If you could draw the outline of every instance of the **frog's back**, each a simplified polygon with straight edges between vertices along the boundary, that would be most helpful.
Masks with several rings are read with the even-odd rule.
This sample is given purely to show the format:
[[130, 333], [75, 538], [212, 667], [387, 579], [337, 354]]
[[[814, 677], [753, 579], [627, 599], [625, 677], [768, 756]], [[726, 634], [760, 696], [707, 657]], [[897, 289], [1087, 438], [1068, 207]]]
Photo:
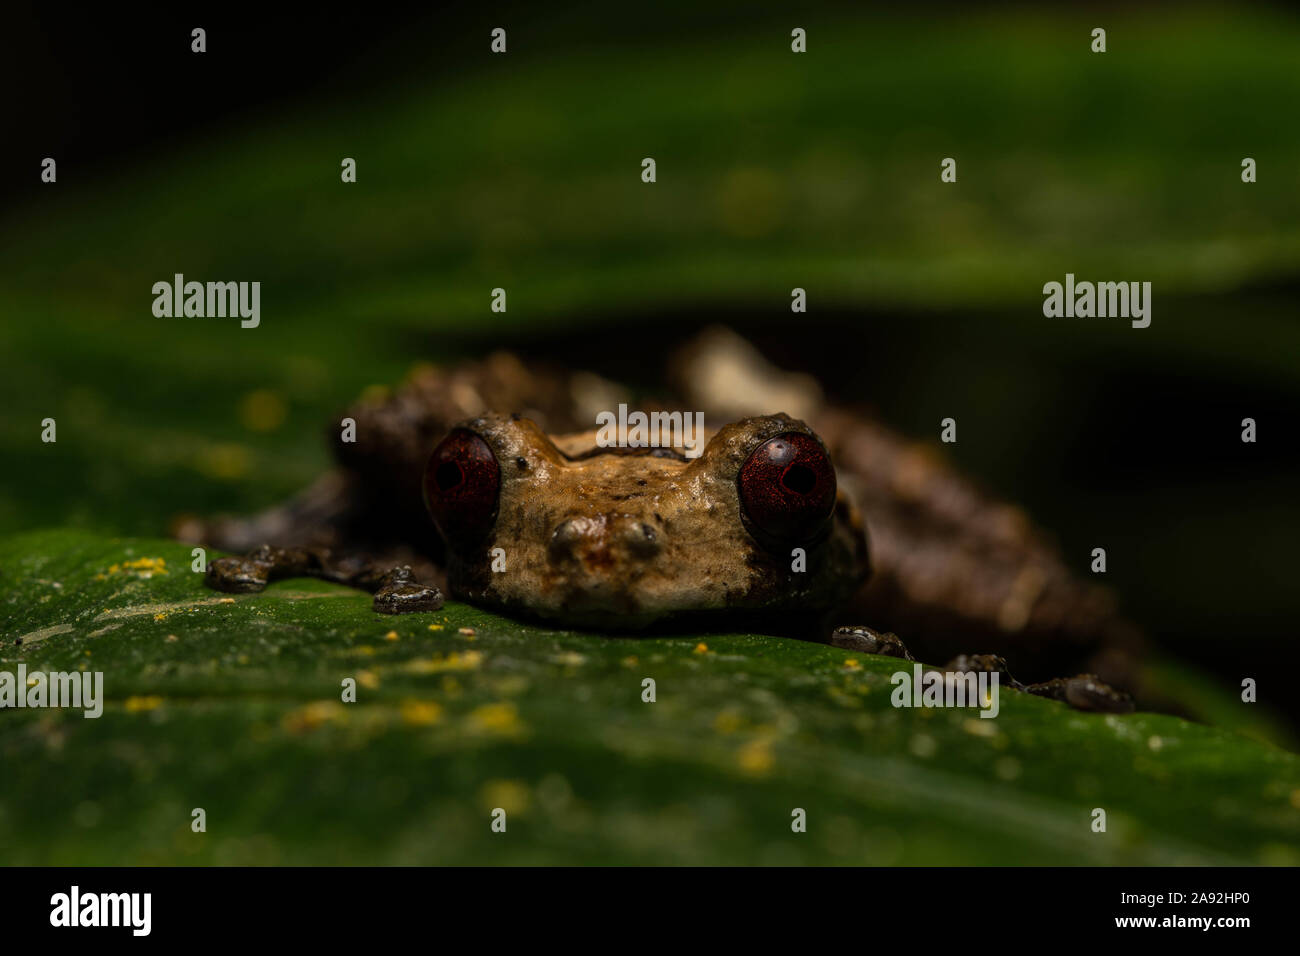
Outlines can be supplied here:
[[777, 401], [797, 408], [830, 449], [842, 484], [860, 509], [869, 533], [872, 575], [844, 613], [845, 620], [866, 621], [904, 636], [912, 649], [937, 662], [972, 650], [1004, 654], [1030, 679], [1045, 679], [1070, 668], [1091, 668], [1112, 683], [1132, 688], [1142, 641], [1138, 630], [1120, 614], [1112, 592], [1072, 571], [1049, 536], [1035, 526], [1023, 510], [988, 494], [950, 465], [934, 444], [907, 438], [860, 410], [828, 402], [814, 380], [773, 367], [745, 340], [726, 329], [710, 329], [683, 349], [675, 360], [673, 378], [687, 395], [709, 411], [735, 415], [771, 413]]
[[[842, 485], [857, 506], [869, 532], [872, 575], [835, 623], [864, 622], [902, 634], [915, 652], [934, 662], [970, 651], [1003, 653], [1029, 678], [1049, 677], [1071, 667], [1090, 667], [1111, 682], [1132, 688], [1140, 635], [1120, 614], [1109, 591], [1072, 572], [1053, 543], [1015, 506], [994, 499], [952, 468], [933, 445], [907, 439], [864, 413], [827, 402], [814, 381], [771, 367], [748, 343], [726, 330], [710, 330], [680, 353], [673, 366], [680, 396], [638, 406], [702, 410], [711, 431], [739, 417], [787, 412], [808, 422], [829, 448]], [[262, 543], [315, 544], [399, 554], [412, 563], [434, 569], [444, 565], [443, 547], [425, 512], [419, 483], [430, 452], [455, 424], [487, 412], [522, 413], [550, 435], [587, 432], [599, 411], [633, 400], [628, 391], [592, 373], [549, 368], [506, 352], [445, 367], [418, 366], [396, 390], [363, 398], [343, 413], [355, 421], [355, 441], [342, 441], [337, 421], [328, 428], [340, 469], [286, 507], [248, 521], [212, 523], [192, 536], [234, 551]]]

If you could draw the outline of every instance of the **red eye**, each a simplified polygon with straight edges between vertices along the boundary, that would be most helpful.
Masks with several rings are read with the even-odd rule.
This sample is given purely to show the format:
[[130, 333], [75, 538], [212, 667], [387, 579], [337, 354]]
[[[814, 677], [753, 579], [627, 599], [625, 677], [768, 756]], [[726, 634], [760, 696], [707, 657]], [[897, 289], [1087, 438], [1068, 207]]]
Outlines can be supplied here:
[[482, 438], [467, 429], [455, 429], [437, 446], [426, 465], [423, 481], [424, 496], [427, 509], [449, 544], [468, 542], [480, 537], [490, 529], [497, 506], [501, 471], [494, 455]]
[[781, 541], [804, 541], [816, 536], [832, 513], [836, 498], [836, 479], [834, 469], [824, 448], [815, 437], [793, 431], [770, 439], [755, 450], [741, 468], [738, 479], [739, 494], [746, 515], [756, 530]]

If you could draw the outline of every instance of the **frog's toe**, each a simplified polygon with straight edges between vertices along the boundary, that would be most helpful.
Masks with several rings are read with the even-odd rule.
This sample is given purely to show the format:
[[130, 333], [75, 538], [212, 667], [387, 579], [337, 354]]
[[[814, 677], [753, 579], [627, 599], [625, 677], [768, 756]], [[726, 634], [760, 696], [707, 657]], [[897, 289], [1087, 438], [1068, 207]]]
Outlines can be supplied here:
[[959, 673], [996, 673], [1011, 680], [1009, 669], [1006, 661], [1003, 657], [992, 654], [961, 654], [949, 661], [944, 667], [944, 671]]
[[1028, 692], [1058, 700], [1077, 710], [1119, 714], [1134, 712], [1135, 706], [1133, 699], [1130, 695], [1103, 682], [1096, 675], [1082, 674], [1071, 678], [1057, 678], [1044, 682], [1030, 685], [1025, 688]]
[[406, 582], [393, 582], [385, 585], [374, 593], [373, 608], [377, 613], [394, 614], [437, 610], [443, 607], [444, 599], [442, 592], [436, 587]]
[[227, 593], [248, 593], [262, 591], [268, 582], [272, 566], [266, 562], [240, 557], [223, 557], [215, 560], [209, 564], [205, 576], [205, 582], [210, 587]]
[[831, 645], [845, 649], [912, 660], [914, 659], [901, 640], [893, 633], [881, 633], [867, 626], [843, 626], [835, 628], [831, 636]]
[[1071, 706], [1081, 710], [1089, 710], [1107, 713], [1132, 713], [1135, 709], [1134, 700], [1129, 694], [1114, 688], [1098, 679], [1096, 675], [1086, 674], [1067, 680], [1065, 701]]

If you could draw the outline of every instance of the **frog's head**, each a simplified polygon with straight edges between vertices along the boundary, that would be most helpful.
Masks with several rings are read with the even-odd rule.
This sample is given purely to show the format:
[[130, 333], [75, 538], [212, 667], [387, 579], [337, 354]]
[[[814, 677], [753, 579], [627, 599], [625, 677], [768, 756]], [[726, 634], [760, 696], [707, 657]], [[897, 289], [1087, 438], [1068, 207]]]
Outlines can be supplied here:
[[806, 424], [782, 414], [746, 419], [718, 430], [698, 457], [690, 460], [671, 448], [605, 448], [596, 444], [595, 433], [549, 438], [532, 421], [516, 416], [487, 415], [460, 424], [436, 447], [424, 472], [425, 502], [448, 547], [448, 576], [452, 592], [463, 599], [582, 626], [640, 627], [664, 616], [700, 611], [824, 610], [847, 598], [868, 573], [864, 525], [837, 485], [834, 469], [823, 444]]

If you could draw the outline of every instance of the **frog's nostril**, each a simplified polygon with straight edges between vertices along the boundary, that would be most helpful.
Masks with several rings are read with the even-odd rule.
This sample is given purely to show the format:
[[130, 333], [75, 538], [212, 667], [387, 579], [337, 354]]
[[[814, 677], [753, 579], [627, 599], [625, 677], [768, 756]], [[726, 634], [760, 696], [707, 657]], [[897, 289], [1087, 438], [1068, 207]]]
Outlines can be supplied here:
[[649, 558], [658, 553], [661, 547], [660, 534], [652, 525], [629, 516], [578, 516], [561, 521], [552, 532], [548, 546], [549, 557], [556, 562], [579, 557], [603, 556], [601, 560], [614, 560], [620, 549], [637, 558]]
[[551, 541], [552, 545], [570, 546], [580, 538], [575, 519], [567, 519], [559, 524], [553, 532]]
[[550, 556], [554, 561], [572, 556], [581, 542], [594, 536], [595, 530], [590, 519], [580, 518], [569, 518], [559, 523], [552, 533], [548, 548]]
[[642, 557], [649, 557], [659, 552], [660, 546], [658, 535], [653, 527], [643, 522], [633, 522], [624, 527], [623, 538], [632, 554]]

